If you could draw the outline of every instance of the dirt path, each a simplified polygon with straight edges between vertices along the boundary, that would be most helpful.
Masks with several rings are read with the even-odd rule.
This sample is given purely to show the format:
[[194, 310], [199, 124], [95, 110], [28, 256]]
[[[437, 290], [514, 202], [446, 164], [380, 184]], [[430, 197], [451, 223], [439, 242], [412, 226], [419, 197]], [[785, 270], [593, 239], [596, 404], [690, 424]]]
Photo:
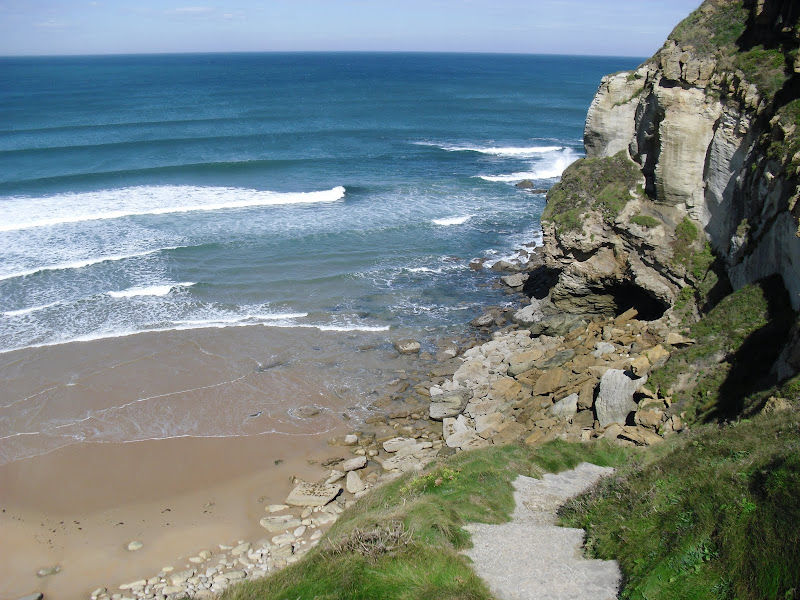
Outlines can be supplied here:
[[511, 522], [498, 525], [472, 524], [465, 527], [471, 533], [474, 547], [464, 553], [473, 561], [477, 574], [486, 581], [492, 592], [499, 600], [603, 600], [616, 598], [621, 576], [617, 562], [585, 559], [582, 549], [584, 530], [556, 526], [556, 509], [569, 498], [587, 489], [600, 478], [614, 470], [584, 463], [574, 469], [556, 475], [547, 473], [541, 480], [521, 476], [514, 482], [516, 506]]

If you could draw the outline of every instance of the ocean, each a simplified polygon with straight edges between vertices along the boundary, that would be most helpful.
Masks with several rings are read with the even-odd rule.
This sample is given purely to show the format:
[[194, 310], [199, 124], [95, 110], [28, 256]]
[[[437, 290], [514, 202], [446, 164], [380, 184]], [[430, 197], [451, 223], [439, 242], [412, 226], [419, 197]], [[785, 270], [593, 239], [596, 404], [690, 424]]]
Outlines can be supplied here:
[[[470, 271], [468, 262], [478, 256], [496, 260], [513, 255], [521, 245], [539, 240], [544, 194], [516, 188], [513, 183], [529, 178], [539, 190], [551, 187], [565, 167], [582, 155], [582, 131], [587, 108], [603, 74], [636, 67], [637, 58], [454, 54], [336, 53], [266, 53], [37, 58], [0, 58], [0, 375], [7, 382], [0, 398], [0, 456], [6, 461], [58, 447], [69, 440], [103, 439], [102, 427], [84, 425], [99, 409], [95, 402], [80, 407], [67, 388], [89, 375], [62, 357], [92, 354], [101, 342], [130, 343], [148, 333], [162, 333], [180, 341], [179, 332], [241, 329], [272, 332], [282, 340], [329, 340], [313, 357], [318, 362], [342, 349], [342, 339], [356, 349], [364, 336], [383, 341], [400, 336], [429, 340], [465, 325], [484, 305], [508, 302], [490, 273]], [[179, 435], [229, 435], [237, 426], [180, 425], [173, 408], [158, 431], [142, 431], [142, 419], [126, 416], [137, 425], [114, 430], [113, 440]], [[120, 408], [160, 394], [137, 383], [107, 388], [126, 391], [101, 410]], [[30, 384], [31, 374], [52, 367], [52, 372]], [[280, 351], [283, 360], [295, 351], [287, 341]], [[255, 349], [272, 343], [261, 339], [248, 341]], [[54, 428], [61, 428], [65, 438], [53, 443]], [[247, 374], [260, 359], [252, 359], [241, 371]], [[241, 414], [256, 410], [247, 402]]]

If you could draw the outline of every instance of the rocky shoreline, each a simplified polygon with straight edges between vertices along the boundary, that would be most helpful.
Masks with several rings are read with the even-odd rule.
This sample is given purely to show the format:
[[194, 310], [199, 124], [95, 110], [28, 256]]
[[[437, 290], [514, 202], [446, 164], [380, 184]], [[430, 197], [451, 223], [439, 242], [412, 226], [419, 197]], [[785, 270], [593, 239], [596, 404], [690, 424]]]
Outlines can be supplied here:
[[[685, 427], [670, 398], [661, 398], [646, 386], [648, 370], [665, 362], [672, 347], [692, 343], [660, 321], [640, 321], [634, 308], [614, 317], [560, 314], [539, 291], [547, 276], [537, 253], [522, 249], [516, 260], [493, 266], [499, 281], [515, 299], [516, 308], [490, 307], [471, 323], [472, 331], [466, 337], [441, 343], [435, 357], [420, 350], [420, 344], [412, 339], [394, 343], [398, 353], [418, 356], [416, 371], [401, 371], [370, 407], [374, 413], [350, 433], [327, 441], [338, 453], [318, 463], [320, 476], [314, 481], [294, 480], [294, 487], [287, 498], [265, 498], [265, 515], [260, 521], [265, 537], [199, 551], [184, 564], [164, 566], [158, 573], [111, 588], [100, 586], [90, 594], [91, 600], [155, 600], [214, 597], [236, 582], [266, 576], [294, 562], [319, 543], [325, 531], [337, 520], [340, 514], [374, 488], [407, 472], [417, 471], [437, 457], [494, 444], [519, 443], [536, 446], [557, 438], [575, 442], [605, 439], [624, 445], [652, 445]], [[134, 553], [142, 545], [132, 542], [128, 549]], [[473, 268], [483, 268], [481, 260]]]

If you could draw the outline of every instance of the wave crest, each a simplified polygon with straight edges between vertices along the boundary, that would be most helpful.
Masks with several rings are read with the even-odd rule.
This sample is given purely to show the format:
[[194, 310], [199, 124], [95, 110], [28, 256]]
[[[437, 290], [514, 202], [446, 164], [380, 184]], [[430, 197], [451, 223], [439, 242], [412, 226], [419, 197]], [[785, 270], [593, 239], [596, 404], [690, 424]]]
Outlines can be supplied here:
[[113, 298], [126, 298], [142, 296], [167, 296], [174, 288], [187, 288], [195, 285], [195, 282], [183, 282], [179, 283], [149, 286], [132, 287], [121, 291], [110, 291], [106, 294]]
[[136, 186], [132, 187], [82, 193], [64, 193], [40, 198], [10, 197], [0, 207], [0, 232], [7, 232], [91, 221], [116, 219], [134, 216], [174, 214], [202, 211], [212, 211], [269, 206], [334, 202], [343, 198], [346, 191], [342, 185], [326, 190], [307, 192], [278, 192], [241, 188], [185, 186]]
[[439, 219], [433, 219], [432, 222], [433, 224], [441, 226], [447, 226], [460, 225], [465, 223], [469, 221], [472, 217], [472, 215], [467, 215], [465, 216], [454, 217]]
[[523, 147], [511, 146], [489, 146], [467, 145], [437, 144], [424, 142], [419, 142], [418, 145], [431, 146], [450, 152], [471, 152], [488, 155], [520, 158], [533, 157], [564, 150], [564, 146], [527, 146]]

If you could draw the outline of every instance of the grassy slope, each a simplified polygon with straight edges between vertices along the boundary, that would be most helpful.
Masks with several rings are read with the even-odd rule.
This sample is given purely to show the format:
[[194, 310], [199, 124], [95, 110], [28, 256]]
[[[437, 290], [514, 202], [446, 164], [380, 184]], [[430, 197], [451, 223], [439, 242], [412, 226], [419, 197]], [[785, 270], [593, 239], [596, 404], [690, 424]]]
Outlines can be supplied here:
[[727, 426], [703, 428], [649, 454], [645, 462], [632, 462], [588, 493], [569, 502], [561, 511], [565, 524], [588, 528], [587, 546], [593, 556], [619, 559], [626, 581], [621, 597], [638, 599], [797, 598], [800, 591], [800, 415], [796, 412], [762, 415]]
[[[625, 466], [590, 492], [572, 501], [561, 511], [565, 524], [588, 528], [587, 547], [593, 556], [619, 559], [626, 580], [622, 597], [639, 599], [716, 598], [800, 598], [800, 384], [800, 375], [784, 382], [774, 382], [768, 375], [793, 317], [784, 292], [773, 279], [732, 292], [690, 329], [698, 343], [675, 351], [667, 364], [652, 375], [648, 384], [674, 394], [675, 405], [693, 424], [693, 432], [672, 438], [670, 442]], [[795, 407], [785, 412], [766, 414], [761, 410], [772, 396], [790, 400]]]
[[534, 476], [571, 468], [584, 461], [607, 466], [620, 464], [629, 455], [628, 451], [601, 443], [584, 446], [553, 442], [536, 450], [510, 445], [457, 454], [445, 460], [433, 463], [421, 475], [407, 475], [376, 490], [344, 513], [318, 546], [300, 561], [270, 577], [237, 585], [223, 594], [222, 600], [313, 599], [488, 599], [492, 597], [484, 583], [475, 576], [464, 557], [457, 552], [469, 546], [469, 536], [460, 526], [469, 521], [496, 523], [509, 520], [514, 507], [512, 481], [519, 474]]

